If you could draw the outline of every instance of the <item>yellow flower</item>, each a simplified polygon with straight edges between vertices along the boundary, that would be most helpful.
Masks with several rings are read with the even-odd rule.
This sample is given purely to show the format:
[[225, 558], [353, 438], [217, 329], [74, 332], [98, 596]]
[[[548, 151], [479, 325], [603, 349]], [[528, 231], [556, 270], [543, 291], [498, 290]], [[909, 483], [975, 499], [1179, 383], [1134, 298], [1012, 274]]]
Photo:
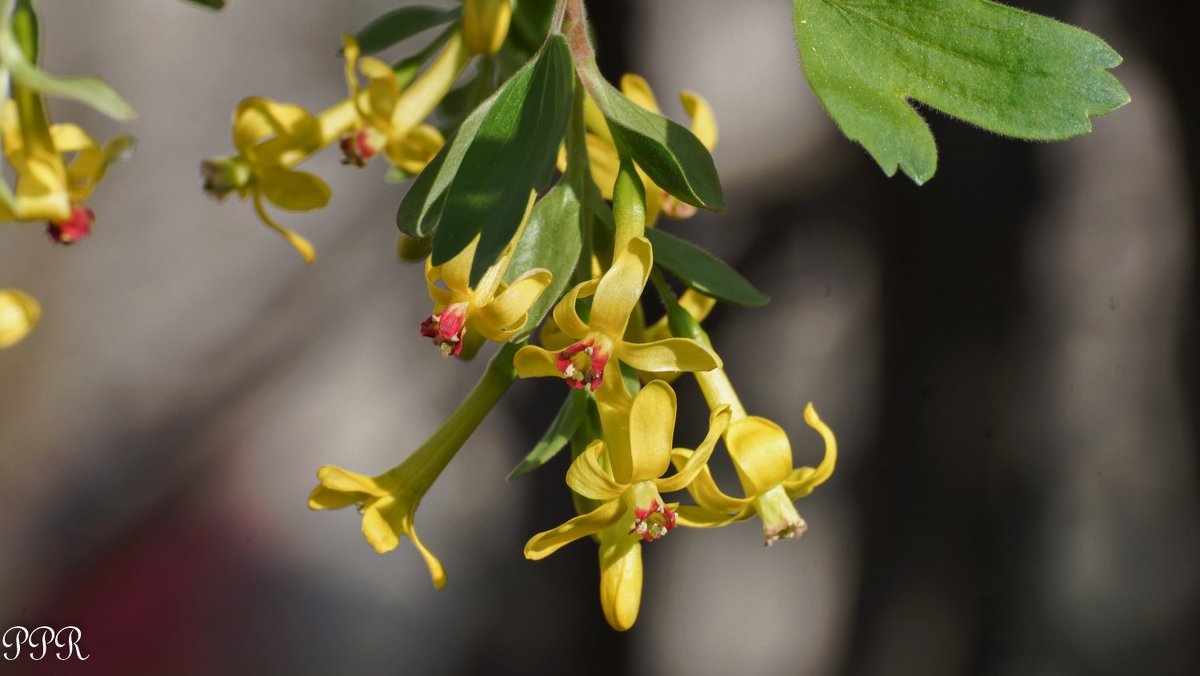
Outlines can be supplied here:
[[643, 573], [641, 551], [642, 543], [641, 539], [630, 535], [624, 523], [619, 522], [599, 532], [600, 594], [602, 610], [609, 625], [620, 632], [631, 628], [635, 622], [639, 611], [643, 580]]
[[[822, 436], [825, 444], [824, 457], [816, 468], [804, 466], [793, 469], [793, 459], [791, 446], [784, 430], [772, 421], [756, 416], [745, 416], [734, 420], [725, 432], [726, 446], [738, 475], [745, 498], [727, 496], [717, 486], [706, 466], [688, 488], [698, 505], [680, 507], [679, 520], [686, 526], [705, 527], [719, 526], [758, 514], [762, 521], [766, 545], [801, 535], [807, 526], [796, 510], [793, 501], [806, 496], [816, 487], [828, 479], [834, 470], [837, 454], [836, 440], [831, 430], [818, 416], [810, 402], [804, 412], [805, 422]], [[674, 452], [672, 460], [678, 468], [692, 463], [692, 453], [683, 450]]]
[[[619, 158], [609, 130], [602, 114], [590, 98], [585, 100], [585, 116], [588, 132], [586, 139], [589, 163], [593, 179], [606, 199], [611, 200], [619, 166]], [[646, 197], [646, 227], [652, 227], [661, 212], [672, 218], [688, 218], [696, 212], [695, 207], [679, 201], [659, 187], [639, 168], [637, 172], [643, 183]], [[712, 109], [706, 100], [694, 92], [684, 91], [679, 97], [691, 121], [691, 130], [708, 150], [712, 151], [718, 140], [718, 129]], [[625, 74], [620, 81], [620, 90], [630, 99], [643, 108], [657, 114], [661, 113], [652, 90], [645, 79], [635, 74]], [[565, 168], [565, 153], [560, 158], [560, 169]]]
[[[57, 124], [47, 127], [43, 107], [28, 105], [24, 108], [35, 112], [22, 114], [22, 108], [11, 99], [4, 106], [2, 123], [5, 153], [17, 176], [15, 195], [11, 209], [0, 203], [0, 220], [49, 221], [49, 233], [58, 243], [69, 244], [87, 237], [94, 223], [94, 214], [83, 203], [106, 173], [108, 166], [125, 155], [133, 142], [130, 136], [117, 137], [101, 148], [91, 135], [75, 124]], [[69, 164], [64, 162], [64, 156], [69, 153], [75, 156]]]
[[11, 347], [22, 340], [39, 322], [41, 315], [41, 309], [36, 299], [22, 291], [14, 289], [0, 289], [0, 349]]
[[331, 191], [324, 181], [312, 174], [290, 168], [330, 142], [324, 125], [303, 107], [252, 96], [240, 102], [234, 114], [233, 145], [240, 155], [206, 161], [202, 165], [206, 191], [220, 199], [235, 190], [242, 199], [249, 196], [260, 219], [292, 245], [308, 264], [315, 260], [315, 250], [307, 239], [277, 224], [266, 212], [263, 199], [282, 209], [294, 211], [306, 211], [324, 207], [331, 199]]
[[[410, 174], [419, 173], [445, 144], [442, 134], [430, 125], [421, 123], [446, 93], [466, 62], [466, 53], [462, 47], [462, 39], [457, 34], [450, 38], [445, 49], [423, 77], [402, 92], [393, 70], [389, 65], [373, 57], [359, 58], [359, 47], [353, 36], [343, 35], [343, 50], [346, 60], [346, 78], [350, 93], [360, 119], [360, 125], [341, 140], [346, 163], [362, 167], [381, 149], [392, 164]], [[366, 88], [360, 88], [356, 67], [367, 79]]]
[[[598, 390], [603, 383], [609, 359], [619, 360], [639, 370], [652, 373], [679, 371], [689, 372], [704, 371], [720, 367], [720, 358], [709, 348], [693, 340], [681, 338], [670, 338], [648, 343], [627, 342], [624, 338], [627, 325], [643, 291], [653, 264], [652, 247], [644, 237], [634, 237], [615, 259], [611, 268], [598, 280], [592, 280], [576, 286], [561, 299], [553, 313], [554, 322], [562, 333], [577, 341], [560, 350], [552, 351], [537, 346], [526, 346], [517, 353], [515, 362], [519, 377], [557, 376], [564, 378], [571, 387]], [[590, 319], [586, 324], [576, 312], [576, 301], [592, 295]]]
[[[601, 502], [593, 511], [576, 517], [555, 528], [535, 535], [525, 546], [525, 557], [534, 560], [545, 558], [570, 542], [620, 524], [629, 539], [651, 542], [661, 538], [676, 526], [674, 505], [665, 503], [660, 494], [682, 490], [699, 475], [729, 420], [729, 407], [721, 407], [711, 411], [708, 435], [673, 476], [663, 477], [671, 464], [672, 442], [676, 413], [676, 396], [670, 386], [660, 380], [652, 381], [632, 399], [618, 377], [607, 388], [612, 390], [611, 396], [599, 399], [604, 438], [593, 443], [575, 459], [567, 473], [566, 482], [578, 495]], [[619, 561], [625, 553], [616, 548], [612, 553]]]
[[422, 476], [429, 459], [417, 452], [401, 465], [388, 472], [373, 478], [332, 466], [322, 466], [318, 472], [319, 485], [311, 492], [308, 503], [312, 510], [336, 509], [356, 504], [363, 516], [362, 531], [367, 542], [380, 554], [396, 549], [402, 534], [408, 536], [425, 560], [435, 588], [442, 588], [446, 582], [445, 572], [439, 561], [421, 541], [417, 535], [413, 521], [420, 499], [442, 468], [438, 467], [431, 478]]
[[508, 285], [502, 281], [512, 254], [507, 251], [488, 270], [473, 289], [468, 281], [478, 241], [477, 236], [463, 251], [441, 266], [434, 266], [426, 258], [426, 277], [428, 290], [435, 304], [433, 314], [421, 323], [421, 335], [432, 339], [445, 356], [473, 357], [483, 338], [498, 342], [508, 341], [525, 326], [530, 307], [551, 283], [552, 275], [548, 270], [537, 268], [526, 272]]

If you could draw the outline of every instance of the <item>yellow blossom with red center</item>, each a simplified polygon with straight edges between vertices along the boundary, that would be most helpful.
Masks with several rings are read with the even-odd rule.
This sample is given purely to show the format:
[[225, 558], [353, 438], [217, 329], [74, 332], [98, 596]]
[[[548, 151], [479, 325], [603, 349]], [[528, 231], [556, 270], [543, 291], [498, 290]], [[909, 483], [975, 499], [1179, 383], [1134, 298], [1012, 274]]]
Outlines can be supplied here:
[[[647, 373], [707, 371], [721, 366], [721, 360], [711, 349], [691, 339], [669, 338], [647, 343], [627, 342], [624, 337], [631, 314], [635, 309], [647, 282], [653, 263], [652, 246], [644, 237], [633, 237], [614, 261], [612, 267], [599, 278], [577, 285], [563, 297], [554, 309], [553, 319], [559, 330], [574, 342], [560, 349], [552, 350], [536, 346], [525, 346], [516, 355], [517, 374], [522, 378], [548, 376], [562, 377], [573, 388], [601, 389], [609, 362], [615, 359]], [[592, 298], [589, 322], [584, 322], [577, 313], [576, 303], [587, 296]]]

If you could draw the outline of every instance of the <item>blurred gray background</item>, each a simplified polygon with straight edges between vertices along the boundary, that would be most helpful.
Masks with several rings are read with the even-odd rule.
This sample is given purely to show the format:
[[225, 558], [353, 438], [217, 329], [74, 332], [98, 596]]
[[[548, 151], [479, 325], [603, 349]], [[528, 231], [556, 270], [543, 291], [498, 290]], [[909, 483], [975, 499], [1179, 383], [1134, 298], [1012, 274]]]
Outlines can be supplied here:
[[[572, 514], [561, 461], [510, 484], [503, 477], [545, 429], [562, 389], [558, 383], [518, 382], [421, 504], [417, 528], [448, 569], [449, 586], [436, 592], [412, 546], [378, 557], [363, 541], [355, 512], [310, 513], [304, 503], [321, 463], [376, 473], [402, 460], [455, 406], [483, 365], [441, 360], [416, 328], [429, 309], [420, 268], [395, 262], [393, 215], [404, 188], [384, 184], [381, 162], [361, 172], [338, 165], [336, 149], [305, 164], [333, 186], [333, 203], [319, 213], [278, 215], [317, 244], [318, 262], [309, 269], [237, 199], [218, 205], [201, 194], [198, 161], [230, 152], [230, 114], [241, 97], [259, 94], [319, 110], [345, 96], [338, 37], [398, 4], [394, 1], [307, 2], [235, 0], [219, 15], [167, 0], [42, 0], [44, 66], [58, 74], [100, 74], [132, 100], [142, 117], [124, 126], [61, 100], [51, 104], [55, 119], [77, 121], [102, 138], [130, 132], [140, 140], [135, 157], [112, 170], [91, 201], [99, 221], [94, 237], [68, 250], [52, 246], [37, 225], [2, 229], [0, 286], [24, 288], [41, 300], [46, 318], [27, 342], [0, 354], [0, 625], [79, 624], [92, 673], [1187, 674], [1200, 672], [1200, 522], [1197, 447], [1196, 189], [1200, 172], [1194, 61], [1187, 38], [1200, 28], [1195, 2], [1148, 7], [1118, 0], [1018, 2], [1100, 34], [1126, 58], [1117, 72], [1134, 103], [1096, 122], [1093, 135], [1062, 144], [1026, 144], [993, 137], [927, 110], [941, 149], [939, 174], [924, 188], [883, 176], [864, 151], [840, 137], [803, 82], [792, 37], [790, 4], [782, 1], [591, 2], [603, 68], [612, 79], [629, 69], [646, 75], [670, 115], [684, 117], [674, 93], [693, 88], [711, 100], [722, 129], [716, 156], [730, 209], [666, 227], [725, 256], [774, 299], [764, 310], [718, 308], [710, 330], [747, 407], [787, 428], [799, 462], [816, 463], [821, 449], [800, 415], [810, 399], [837, 432], [842, 452], [834, 479], [798, 505], [811, 527], [802, 540], [763, 550], [757, 524], [679, 533], [646, 549], [646, 587], [639, 624], [625, 635], [609, 631], [598, 608], [596, 547], [580, 542], [537, 564], [522, 559], [524, 539]], [[693, 383], [681, 380], [681, 442], [699, 440], [705, 416]]]

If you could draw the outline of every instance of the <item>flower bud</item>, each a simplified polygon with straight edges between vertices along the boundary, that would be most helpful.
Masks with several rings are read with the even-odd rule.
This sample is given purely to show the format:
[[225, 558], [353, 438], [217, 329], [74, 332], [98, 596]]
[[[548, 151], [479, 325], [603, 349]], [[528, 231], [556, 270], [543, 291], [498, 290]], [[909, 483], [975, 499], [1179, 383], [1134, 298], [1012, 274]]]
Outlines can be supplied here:
[[206, 160], [201, 163], [201, 173], [204, 180], [203, 188], [206, 193], [218, 200], [223, 200], [230, 192], [243, 190], [249, 186], [253, 179], [253, 170], [247, 162], [239, 157], [225, 157], [212, 160]]

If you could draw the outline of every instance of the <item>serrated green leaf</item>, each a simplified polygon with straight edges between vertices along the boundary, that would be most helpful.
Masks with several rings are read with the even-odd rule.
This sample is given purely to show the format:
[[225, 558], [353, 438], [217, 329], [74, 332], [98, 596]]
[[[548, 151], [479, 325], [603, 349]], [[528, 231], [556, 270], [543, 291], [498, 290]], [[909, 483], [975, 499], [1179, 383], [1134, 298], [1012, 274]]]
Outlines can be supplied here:
[[648, 229], [645, 234], [652, 244], [655, 264], [668, 271], [689, 287], [723, 302], [742, 306], [759, 307], [769, 302], [770, 298], [757, 289], [736, 270], [715, 256], [696, 245], [657, 229]]
[[467, 149], [448, 188], [439, 221], [443, 225], [434, 232], [432, 260], [435, 265], [448, 261], [479, 235], [469, 281], [474, 285], [510, 242], [524, 216], [531, 191], [545, 188], [553, 175], [555, 162], [570, 111], [573, 80], [570, 53], [564, 38], [558, 34], [549, 38], [539, 55], [502, 86]]
[[445, 9], [423, 6], [412, 6], [398, 8], [375, 19], [357, 33], [355, 37], [363, 54], [368, 55], [380, 52], [406, 39], [424, 31], [457, 18], [462, 11], [457, 8]]
[[519, 464], [509, 474], [507, 479], [512, 480], [524, 475], [542, 466], [564, 448], [584, 420], [588, 405], [588, 395], [582, 390], [572, 389], [549, 427], [541, 439]]
[[1108, 113], [1130, 101], [1127, 92], [1108, 70], [1120, 64], [1122, 58], [1097, 36], [1057, 21], [984, 0], [794, 0], [794, 23], [802, 66], [812, 90], [846, 136], [862, 144], [889, 177], [899, 168], [920, 185], [936, 171], [937, 151], [931, 131], [909, 101], [914, 100], [996, 133], [1030, 140], [1062, 140], [1091, 131], [1090, 117]]
[[594, 68], [582, 67], [580, 73], [593, 99], [604, 114], [615, 140], [624, 145], [640, 168], [659, 186], [679, 200], [694, 206], [718, 212], [724, 210], [724, 198], [718, 175], [711, 156], [707, 149], [689, 130], [665, 117], [643, 109], [602, 78]]
[[535, 204], [514, 250], [506, 272], [505, 283], [512, 283], [517, 277], [534, 268], [544, 268], [552, 273], [552, 281], [529, 309], [525, 328], [512, 341], [523, 340], [534, 331], [569, 284], [582, 248], [581, 228], [582, 206], [572, 187], [561, 182]]

